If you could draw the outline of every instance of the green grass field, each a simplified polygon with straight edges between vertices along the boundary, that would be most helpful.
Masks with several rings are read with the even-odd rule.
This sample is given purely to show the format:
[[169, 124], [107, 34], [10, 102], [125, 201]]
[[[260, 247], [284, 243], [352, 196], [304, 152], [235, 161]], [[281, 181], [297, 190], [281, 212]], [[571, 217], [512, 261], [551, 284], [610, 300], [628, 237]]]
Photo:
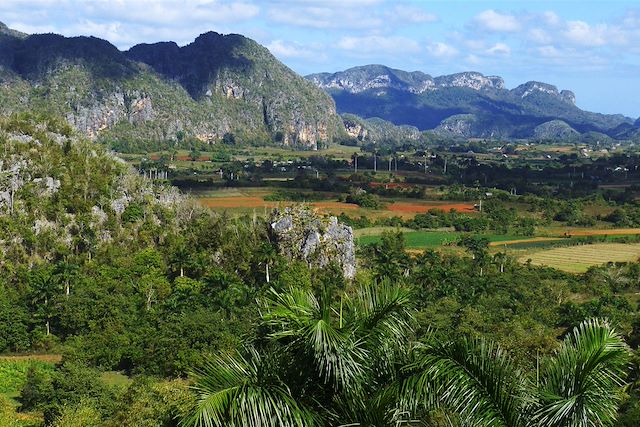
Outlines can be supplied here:
[[30, 367], [33, 366], [38, 370], [52, 372], [54, 368], [54, 364], [46, 362], [31, 360], [20, 360], [16, 361], [10, 360], [0, 360], [0, 394], [3, 394], [11, 398], [17, 397], [26, 379], [27, 373]]
[[[453, 243], [462, 235], [467, 233], [445, 231], [411, 231], [407, 232], [403, 232], [407, 248], [413, 249], [434, 248], [449, 243]], [[514, 240], [522, 237], [521, 236], [488, 234], [478, 234], [477, 236], [486, 238], [491, 242], [496, 242]], [[361, 234], [361, 237], [356, 238], [357, 244], [364, 245], [378, 242], [381, 238], [380, 234], [372, 235]]]
[[533, 265], [546, 266], [573, 273], [580, 273], [586, 271], [589, 267], [604, 264], [608, 262], [628, 262], [637, 261], [640, 256], [640, 244], [636, 243], [598, 243], [594, 244], [555, 248], [538, 251], [520, 257], [520, 262], [527, 262], [530, 258]]
[[27, 427], [38, 426], [42, 424], [42, 414], [34, 413], [18, 413], [17, 410], [19, 404], [17, 400], [21, 390], [25, 383], [27, 377], [27, 373], [32, 366], [37, 370], [43, 372], [53, 372], [54, 367], [54, 363], [40, 360], [30, 360], [21, 358], [14, 360], [7, 358], [0, 358], [0, 406], [4, 405], [0, 414], [0, 425], [10, 427]]
[[[37, 370], [46, 373], [53, 373], [57, 357], [43, 357], [35, 356], [35, 360], [27, 356], [0, 356], [0, 406], [4, 403], [5, 407], [0, 409], [5, 411], [0, 416], [0, 427], [27, 427], [40, 426], [42, 422], [42, 413], [17, 413], [19, 404], [17, 400], [24, 385], [27, 377], [27, 373], [32, 366]], [[108, 386], [121, 389], [127, 387], [133, 381], [127, 376], [119, 372], [110, 371], [101, 373], [101, 380]]]

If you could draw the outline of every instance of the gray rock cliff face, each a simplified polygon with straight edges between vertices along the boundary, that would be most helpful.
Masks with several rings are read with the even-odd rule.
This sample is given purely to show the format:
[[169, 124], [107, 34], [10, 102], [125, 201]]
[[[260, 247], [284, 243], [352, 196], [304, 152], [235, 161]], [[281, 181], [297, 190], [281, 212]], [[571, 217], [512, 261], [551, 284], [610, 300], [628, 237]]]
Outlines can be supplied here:
[[67, 37], [51, 34], [19, 37], [0, 25], [0, 101], [0, 112], [6, 114], [38, 108], [65, 118], [77, 130], [90, 137], [111, 140], [175, 140], [177, 131], [185, 131], [191, 136], [209, 143], [219, 142], [226, 133], [234, 133], [238, 142], [271, 141], [301, 149], [317, 149], [319, 144], [325, 145], [344, 132], [331, 97], [281, 63], [264, 47], [252, 40], [239, 35], [223, 35], [211, 32], [200, 35], [194, 42], [181, 47], [174, 43], [140, 44], [123, 53], [106, 41], [91, 37]]
[[274, 211], [271, 218], [271, 232], [274, 236], [281, 254], [292, 260], [301, 260], [307, 262], [310, 266], [321, 268], [335, 262], [342, 268], [344, 278], [354, 278], [356, 271], [355, 246], [351, 227], [339, 223], [336, 217], [322, 217], [303, 206]]
[[[576, 106], [576, 95], [569, 90], [558, 90], [557, 86], [537, 81], [530, 81], [511, 89], [506, 89], [504, 80], [497, 76], [488, 76], [472, 71], [435, 77], [418, 71], [409, 72], [379, 65], [365, 65], [334, 73], [311, 74], [306, 78], [335, 98], [338, 113], [357, 115], [365, 119], [380, 118], [397, 125], [411, 125], [422, 131], [430, 130], [455, 137], [526, 138], [534, 137], [535, 129], [540, 124], [554, 120], [561, 120], [582, 135], [594, 130], [614, 138], [627, 139], [636, 135], [621, 131], [620, 125], [633, 125], [633, 119], [620, 115], [605, 115], [582, 110]], [[347, 128], [351, 138], [359, 138], [360, 130], [355, 125]]]
[[312, 74], [305, 77], [319, 87], [326, 90], [342, 90], [352, 93], [360, 93], [372, 89], [388, 88], [415, 94], [420, 94], [441, 89], [453, 87], [464, 87], [476, 90], [504, 89], [504, 80], [497, 76], [486, 76], [477, 72], [465, 72], [436, 77], [418, 71], [410, 72], [394, 69], [380, 65], [370, 65], [366, 66], [356, 67], [341, 72]]

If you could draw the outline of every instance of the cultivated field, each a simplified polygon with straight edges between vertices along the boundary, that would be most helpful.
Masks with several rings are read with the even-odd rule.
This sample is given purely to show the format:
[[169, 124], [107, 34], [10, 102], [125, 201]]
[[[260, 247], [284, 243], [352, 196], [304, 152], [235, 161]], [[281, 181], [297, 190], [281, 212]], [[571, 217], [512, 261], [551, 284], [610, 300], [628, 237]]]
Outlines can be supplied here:
[[[449, 244], [453, 244], [463, 235], [468, 233], [455, 232], [449, 231], [409, 231], [403, 233], [405, 239], [406, 247], [410, 249], [420, 249], [433, 248]], [[517, 236], [509, 235], [485, 234], [475, 234], [479, 237], [486, 237], [490, 242], [513, 241]], [[380, 241], [381, 235], [368, 235], [361, 232], [361, 236], [356, 238], [357, 244], [364, 245]], [[393, 229], [388, 227], [377, 227], [380, 229]]]
[[525, 262], [530, 258], [533, 265], [542, 265], [552, 267], [564, 271], [578, 273], [586, 271], [590, 266], [599, 265], [609, 262], [626, 262], [637, 261], [640, 256], [640, 244], [606, 243], [593, 244], [556, 248], [539, 251], [524, 256], [520, 258], [520, 262]]
[[[475, 211], [472, 203], [466, 203], [442, 201], [430, 201], [410, 199], [395, 200], [389, 199], [381, 199], [385, 206], [380, 209], [373, 209], [363, 208], [355, 204], [341, 202], [337, 201], [337, 193], [334, 200], [311, 201], [306, 204], [328, 214], [337, 215], [344, 213], [350, 216], [358, 217], [362, 215], [372, 218], [398, 216], [404, 218], [412, 218], [418, 213], [425, 213], [432, 209], [437, 209], [447, 212], [453, 209], [460, 212], [471, 213]], [[281, 201], [273, 201], [265, 200], [265, 197], [273, 193], [276, 189], [263, 187], [251, 188], [223, 189], [218, 190], [192, 193], [202, 205], [217, 211], [226, 211], [232, 214], [245, 214], [256, 210], [260, 212], [281, 206], [289, 206], [301, 202]]]

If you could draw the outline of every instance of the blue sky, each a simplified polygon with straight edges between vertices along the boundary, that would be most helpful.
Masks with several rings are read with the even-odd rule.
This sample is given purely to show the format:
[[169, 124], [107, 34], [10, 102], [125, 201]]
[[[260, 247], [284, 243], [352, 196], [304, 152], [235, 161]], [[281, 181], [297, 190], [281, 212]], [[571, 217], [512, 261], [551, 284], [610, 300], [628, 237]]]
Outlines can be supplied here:
[[185, 45], [201, 33], [209, 30], [246, 35], [266, 46], [282, 61], [301, 74], [324, 71], [336, 71], [363, 64], [379, 63], [406, 70], [419, 70], [436, 75], [472, 70], [503, 77], [509, 89], [529, 80], [544, 81], [575, 92], [580, 108], [606, 113], [621, 113], [634, 117], [640, 116], [640, 1], [514, 1], [425, 0], [421, 1], [363, 0], [200, 0], [190, 1], [168, 0], [1, 0], [0, 5], [0, 20], [12, 27], [29, 33], [54, 32], [66, 35], [94, 35], [108, 40], [123, 50], [137, 43], [172, 40]]

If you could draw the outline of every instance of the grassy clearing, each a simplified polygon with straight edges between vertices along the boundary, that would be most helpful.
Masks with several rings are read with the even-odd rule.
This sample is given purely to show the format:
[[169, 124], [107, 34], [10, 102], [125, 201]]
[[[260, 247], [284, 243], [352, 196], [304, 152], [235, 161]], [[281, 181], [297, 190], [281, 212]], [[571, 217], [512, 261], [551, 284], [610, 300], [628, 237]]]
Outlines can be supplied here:
[[121, 372], [113, 371], [109, 371], [101, 373], [101, 379], [106, 385], [116, 387], [126, 387], [130, 385], [133, 380], [129, 377]]
[[573, 273], [578, 273], [586, 271], [589, 267], [603, 264], [609, 262], [626, 262], [637, 261], [640, 256], [640, 244], [636, 243], [631, 244], [617, 243], [598, 243], [594, 244], [556, 248], [538, 251], [521, 257], [520, 261], [525, 262], [530, 258], [533, 265], [537, 265], [546, 266]]
[[12, 360], [4, 359], [0, 361], [0, 394], [13, 398], [17, 397], [26, 380], [27, 373], [31, 366], [35, 367], [35, 369], [50, 372], [54, 371], [54, 363], [37, 360], [22, 359], [20, 360]]
[[414, 232], [415, 230], [408, 228], [402, 227], [382, 226], [377, 227], [373, 227], [358, 229], [354, 229], [354, 237], [357, 238], [368, 236], [375, 236], [379, 237], [382, 233], [387, 232], [395, 232], [400, 231], [404, 233]]

